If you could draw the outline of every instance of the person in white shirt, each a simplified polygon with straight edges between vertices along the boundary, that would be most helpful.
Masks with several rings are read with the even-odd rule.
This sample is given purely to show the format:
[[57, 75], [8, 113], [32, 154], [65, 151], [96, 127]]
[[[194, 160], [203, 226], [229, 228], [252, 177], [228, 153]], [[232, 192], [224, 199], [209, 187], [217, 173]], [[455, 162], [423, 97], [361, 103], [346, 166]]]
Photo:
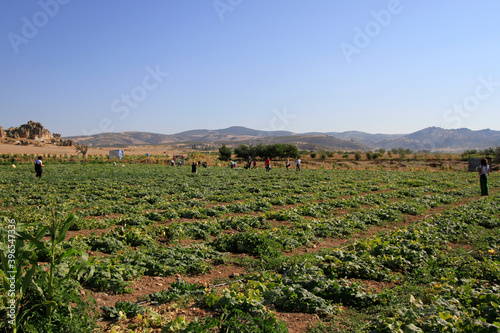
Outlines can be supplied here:
[[296, 161], [296, 162], [297, 171], [301, 171], [300, 170], [301, 161], [299, 157]]
[[485, 196], [489, 195], [488, 182], [488, 178], [490, 171], [490, 167], [489, 167], [487, 159], [483, 158], [480, 163], [480, 165], [478, 169], [479, 170], [480, 180], [481, 196]]
[[35, 167], [36, 177], [42, 178], [42, 166], [43, 168], [42, 156], [39, 156], [35, 162]]

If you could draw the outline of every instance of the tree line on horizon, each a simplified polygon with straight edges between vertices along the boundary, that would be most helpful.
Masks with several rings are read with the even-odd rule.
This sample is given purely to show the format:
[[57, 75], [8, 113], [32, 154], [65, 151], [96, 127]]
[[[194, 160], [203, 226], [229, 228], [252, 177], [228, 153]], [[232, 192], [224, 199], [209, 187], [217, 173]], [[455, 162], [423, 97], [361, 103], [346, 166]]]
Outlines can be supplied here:
[[233, 152], [238, 158], [242, 159], [246, 159], [249, 157], [253, 159], [259, 158], [263, 159], [268, 158], [272, 159], [279, 158], [292, 158], [294, 159], [300, 157], [298, 148], [294, 145], [290, 144], [285, 144], [278, 143], [274, 144], [270, 144], [266, 145], [262, 144], [259, 144], [255, 146], [251, 145], [246, 145], [242, 144], [237, 147], [233, 150], [224, 144], [219, 149], [219, 160], [227, 161], [231, 159]]
[[[249, 157], [253, 159], [259, 158], [264, 159], [269, 157], [271, 159], [299, 158], [301, 153], [295, 145], [278, 143], [269, 145], [259, 144], [255, 146], [242, 144], [232, 150], [224, 144], [219, 149], [219, 159], [225, 161], [229, 161], [234, 154], [237, 158], [245, 160]], [[500, 147], [490, 148], [482, 150], [472, 149], [464, 151], [461, 155], [462, 160], [467, 160], [474, 157], [483, 157], [490, 158], [496, 163], [500, 163]], [[387, 152], [390, 159], [395, 154], [404, 159], [408, 155], [416, 153], [410, 149], [401, 148], [393, 148], [387, 151], [384, 149], [379, 149], [374, 152], [369, 151], [365, 153], [368, 160], [376, 159], [383, 156]], [[332, 152], [321, 151], [320, 154], [325, 159], [327, 155], [330, 156]], [[361, 152], [352, 152], [357, 160], [361, 160]], [[426, 150], [421, 152], [425, 155], [431, 154], [430, 151]], [[316, 152], [311, 152], [310, 157], [316, 158]], [[343, 157], [348, 157], [350, 153], [344, 152]]]

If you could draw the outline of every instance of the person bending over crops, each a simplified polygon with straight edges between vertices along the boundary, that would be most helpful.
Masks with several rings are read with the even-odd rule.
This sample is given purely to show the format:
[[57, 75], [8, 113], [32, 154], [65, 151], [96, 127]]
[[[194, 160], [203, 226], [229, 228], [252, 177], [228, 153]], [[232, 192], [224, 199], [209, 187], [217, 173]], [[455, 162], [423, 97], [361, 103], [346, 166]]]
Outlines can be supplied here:
[[37, 177], [41, 178], [42, 176], [43, 167], [42, 156], [39, 156], [35, 162], [35, 167], [36, 177]]
[[252, 164], [251, 163], [252, 161], [251, 156], [249, 156], [247, 162], [247, 164], [243, 167], [246, 169], [250, 169]]
[[266, 171], [269, 171], [271, 169], [270, 162], [271, 162], [269, 157], [267, 157], [265, 161], [265, 167]]
[[480, 177], [480, 181], [481, 195], [485, 196], [489, 195], [488, 182], [488, 178], [490, 171], [490, 167], [489, 167], [487, 159], [483, 158], [481, 160], [479, 168], [478, 167]]

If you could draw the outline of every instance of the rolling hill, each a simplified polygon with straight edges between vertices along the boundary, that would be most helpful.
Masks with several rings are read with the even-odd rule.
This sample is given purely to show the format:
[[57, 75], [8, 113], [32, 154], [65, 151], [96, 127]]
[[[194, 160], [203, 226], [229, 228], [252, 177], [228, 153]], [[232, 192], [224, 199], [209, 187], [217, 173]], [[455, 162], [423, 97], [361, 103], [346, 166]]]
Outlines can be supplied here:
[[476, 131], [468, 129], [445, 129], [437, 127], [431, 127], [409, 134], [373, 134], [357, 131], [318, 133], [314, 132], [301, 134], [285, 131], [261, 131], [239, 126], [234, 126], [225, 129], [213, 130], [202, 129], [186, 131], [170, 135], [144, 132], [103, 133], [90, 136], [70, 137], [64, 138], [73, 140], [74, 142], [96, 147], [114, 147], [136, 145], [192, 145], [196, 144], [219, 145], [223, 143], [233, 146], [241, 144], [278, 143], [288, 143], [297, 145], [300, 149], [315, 150], [335, 150], [362, 151], [380, 149], [403, 148], [418, 151], [424, 150], [450, 152], [459, 152], [470, 149], [483, 149], [500, 146], [500, 132], [488, 129]]
[[399, 137], [382, 140], [373, 143], [370, 147], [375, 147], [387, 149], [398, 147], [408, 148], [416, 151], [427, 150], [434, 151], [457, 152], [472, 149], [487, 149], [485, 148], [500, 146], [500, 131], [495, 131], [488, 129], [476, 131], [464, 128], [450, 130], [437, 127], [431, 127], [406, 135]]
[[114, 147], [134, 145], [160, 145], [164, 144], [187, 145], [204, 144], [215, 145], [219, 145], [223, 143], [233, 146], [241, 144], [251, 144], [288, 143], [296, 145], [301, 149], [314, 150], [358, 150], [365, 151], [370, 149], [370, 148], [353, 140], [344, 140], [325, 134], [311, 134], [301, 135], [286, 131], [259, 131], [239, 126], [235, 126], [224, 129], [216, 130], [192, 130], [170, 135], [142, 132], [103, 133], [90, 136], [72, 137], [66, 138], [72, 140], [77, 143], [84, 144], [95, 147]]

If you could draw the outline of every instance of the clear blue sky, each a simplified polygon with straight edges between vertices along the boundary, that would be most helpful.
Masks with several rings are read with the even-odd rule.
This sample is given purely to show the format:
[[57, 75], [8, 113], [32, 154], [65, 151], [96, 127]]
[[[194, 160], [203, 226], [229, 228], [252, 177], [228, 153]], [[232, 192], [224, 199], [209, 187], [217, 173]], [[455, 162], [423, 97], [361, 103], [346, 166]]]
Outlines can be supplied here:
[[0, 14], [0, 126], [18, 126], [30, 120], [42, 122], [49, 130], [66, 136], [111, 131], [143, 131], [170, 134], [192, 129], [217, 129], [238, 125], [256, 129], [285, 130], [300, 133], [357, 130], [373, 133], [410, 133], [429, 126], [500, 130], [500, 4], [498, 0], [473, 1], [387, 0], [380, 1], [302, 0], [199, 0], [195, 1], [155, 0], [144, 1], [118, 0], [97, 1], [93, 0], [2, 0]]

